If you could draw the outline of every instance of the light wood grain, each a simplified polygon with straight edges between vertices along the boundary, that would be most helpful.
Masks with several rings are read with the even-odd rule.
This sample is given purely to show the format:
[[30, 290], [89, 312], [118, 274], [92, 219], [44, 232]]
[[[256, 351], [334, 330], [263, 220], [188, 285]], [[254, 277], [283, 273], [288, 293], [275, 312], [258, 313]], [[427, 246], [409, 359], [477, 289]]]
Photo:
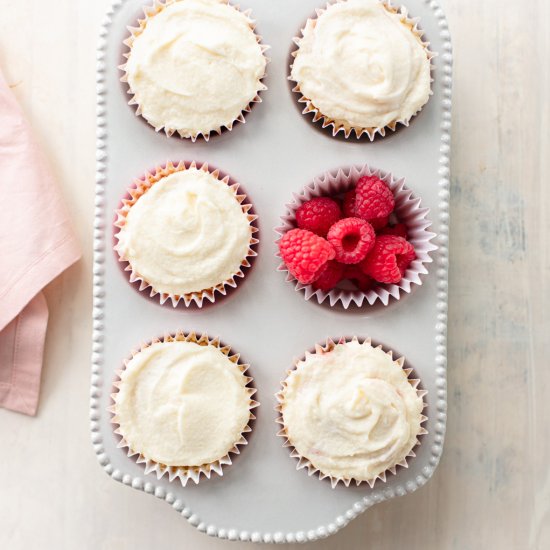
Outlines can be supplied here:
[[[431, 483], [413, 495], [376, 506], [334, 537], [315, 544], [315, 549], [539, 549], [550, 548], [550, 371], [545, 354], [550, 332], [550, 195], [548, 179], [550, 171], [550, 66], [549, 1], [537, 0], [522, 3], [509, 0], [446, 0], [443, 4], [449, 17], [455, 53], [455, 81], [453, 118], [451, 284], [449, 348], [449, 417], [447, 441], [442, 462]], [[0, 0], [0, 64], [30, 119], [64, 189], [85, 253], [84, 260], [48, 287], [47, 296], [51, 314], [39, 415], [34, 419], [0, 410], [0, 549], [111, 549], [190, 548], [203, 550], [229, 548], [228, 543], [203, 536], [160, 502], [111, 481], [97, 465], [88, 437], [88, 397], [91, 318], [91, 239], [94, 168], [94, 83], [96, 34], [108, 0], [8, 0]]]

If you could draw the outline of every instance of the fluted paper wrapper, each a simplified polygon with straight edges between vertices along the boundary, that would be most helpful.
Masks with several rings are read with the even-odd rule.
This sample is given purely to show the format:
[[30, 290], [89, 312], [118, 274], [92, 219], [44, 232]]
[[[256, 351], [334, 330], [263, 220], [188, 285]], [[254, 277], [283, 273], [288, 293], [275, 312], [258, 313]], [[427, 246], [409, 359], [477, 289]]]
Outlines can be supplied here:
[[[205, 300], [214, 304], [217, 294], [225, 296], [230, 288], [236, 288], [238, 284], [237, 280], [245, 277], [244, 269], [251, 267], [251, 260], [258, 255], [255, 248], [259, 241], [254, 236], [258, 231], [256, 222], [259, 216], [250, 213], [252, 205], [244, 194], [239, 193], [240, 183], [232, 183], [229, 176], [222, 177], [219, 170], [211, 170], [206, 162], [199, 166], [194, 161], [189, 163], [180, 162], [176, 164], [169, 162], [164, 166], [157, 167], [153, 172], [148, 173], [142, 178], [135, 181], [133, 187], [127, 191], [130, 199], [122, 199], [122, 207], [117, 210], [114, 226], [119, 230], [115, 235], [117, 242], [114, 248], [119, 256], [119, 261], [127, 264], [124, 271], [129, 272], [129, 281], [133, 283], [138, 282], [140, 291], [148, 291], [151, 298], [158, 296], [161, 306], [169, 299], [175, 308], [181, 301], [187, 306], [193, 303], [202, 308]], [[245, 214], [251, 226], [251, 238], [248, 251], [239, 268], [230, 278], [213, 287], [181, 295], [170, 294], [157, 291], [152, 285], [134, 269], [119, 245], [119, 235], [126, 222], [126, 218], [133, 205], [154, 185], [162, 179], [174, 173], [185, 170], [195, 168], [209, 173], [230, 187]]]
[[[117, 378], [114, 383], [115, 391], [111, 396], [114, 404], [107, 408], [112, 415], [111, 422], [116, 427], [113, 432], [122, 438], [117, 446], [126, 450], [129, 457], [136, 457], [136, 463], [144, 465], [146, 475], [154, 472], [159, 480], [167, 474], [169, 481], [179, 480], [184, 487], [191, 480], [197, 485], [203, 476], [210, 479], [213, 472], [223, 477], [223, 468], [232, 464], [231, 454], [240, 454], [239, 446], [247, 445], [246, 435], [251, 431], [250, 423], [255, 419], [252, 410], [260, 405], [251, 397], [258, 391], [251, 386], [253, 379], [246, 375], [250, 365], [241, 363], [239, 354], [233, 354], [230, 347], [222, 344], [218, 338], [210, 339], [207, 334], [198, 335], [193, 332], [189, 333], [179, 332], [174, 335], [167, 335], [161, 338], [157, 338], [148, 343], [142, 344], [139, 349], [135, 350], [125, 362], [123, 368], [115, 372]], [[168, 466], [154, 461], [133, 450], [120, 429], [116, 412], [116, 395], [121, 382], [121, 375], [131, 358], [151, 345], [160, 342], [172, 342], [181, 341], [192, 342], [202, 346], [211, 345], [215, 346], [231, 360], [245, 376], [246, 385], [250, 398], [250, 412], [249, 421], [242, 433], [240, 438], [229, 451], [226, 455], [214, 462], [197, 466]]]
[[324, 173], [316, 178], [298, 194], [294, 194], [292, 202], [286, 204], [286, 213], [281, 219], [283, 224], [274, 230], [280, 235], [276, 242], [288, 231], [296, 227], [296, 212], [303, 203], [315, 197], [334, 196], [353, 190], [361, 177], [375, 175], [384, 181], [394, 194], [395, 202], [394, 213], [398, 220], [407, 226], [408, 240], [415, 248], [416, 256], [399, 283], [391, 284], [378, 283], [367, 291], [336, 288], [330, 291], [316, 290], [312, 284], [306, 285], [299, 282], [289, 272], [285, 264], [281, 263], [277, 270], [287, 273], [286, 281], [295, 285], [296, 291], [303, 291], [306, 300], [315, 299], [320, 304], [326, 301], [332, 306], [339, 304], [346, 309], [352, 304], [360, 307], [364, 305], [373, 305], [378, 302], [386, 306], [393, 300], [399, 300], [403, 293], [410, 293], [414, 285], [422, 285], [422, 276], [428, 273], [427, 266], [432, 260], [429, 254], [438, 248], [431, 242], [436, 235], [428, 230], [432, 223], [426, 218], [430, 209], [421, 207], [421, 202], [405, 184], [404, 178], [396, 178], [390, 173], [364, 165]]
[[[420, 444], [418, 437], [413, 448], [402, 461], [370, 480], [357, 480], [353, 478], [347, 478], [335, 477], [324, 473], [312, 464], [310, 460], [299, 453], [289, 439], [284, 422], [282, 410], [284, 402], [284, 396], [283, 391], [286, 386], [286, 378], [282, 383], [282, 390], [276, 394], [277, 403], [276, 410], [279, 414], [276, 422], [282, 426], [277, 435], [284, 440], [283, 447], [290, 449], [290, 456], [298, 460], [296, 470], [306, 469], [309, 476], [316, 475], [322, 480], [328, 478], [333, 489], [340, 483], [348, 487], [353, 481], [358, 486], [365, 482], [372, 488], [377, 481], [386, 482], [388, 473], [396, 475], [397, 465], [408, 469], [408, 459], [416, 456], [415, 450]], [[371, 339], [341, 338], [336, 341], [328, 338], [324, 344], [316, 344], [313, 354], [320, 354], [332, 351], [336, 345], [354, 341], [371, 344]], [[405, 358], [401, 357], [395, 360], [404, 371], [407, 376], [409, 382], [416, 391], [417, 395], [423, 400], [423, 410], [428, 406], [424, 398], [428, 391], [417, 388], [421, 380], [409, 378], [414, 369], [405, 367]], [[297, 364], [312, 353], [306, 352], [305, 356], [295, 361], [293, 367], [286, 372], [287, 377], [297, 368]], [[418, 436], [428, 434], [427, 430], [421, 426]], [[385, 351], [388, 356], [393, 359], [393, 351]], [[427, 416], [421, 415], [421, 424], [427, 420]], [[383, 349], [380, 344], [376, 349]]]
[[[203, 139], [208, 142], [212, 134], [220, 135], [224, 130], [231, 131], [237, 122], [245, 123], [245, 117], [250, 112], [253, 105], [262, 102], [260, 93], [268, 89], [263, 82], [266, 76], [265, 72], [260, 81], [260, 85], [257, 91], [256, 95], [234, 120], [228, 124], [212, 129], [208, 132], [188, 133], [180, 129], [168, 127], [163, 125], [159, 126], [154, 126], [143, 116], [144, 120], [158, 132], [163, 131], [169, 137], [176, 135], [182, 138], [190, 139], [194, 142], [198, 139]], [[143, 6], [144, 19], [138, 19], [136, 28], [131, 26], [127, 27], [131, 35], [122, 43], [129, 48], [129, 51], [123, 54], [126, 59], [130, 58], [130, 53], [135, 40], [144, 30], [149, 20], [161, 12], [168, 6], [182, 0], [155, 0], [152, 6]], [[135, 113], [138, 117], [142, 115], [142, 107], [131, 88], [128, 81], [127, 61], [118, 67], [124, 72], [120, 80], [127, 85], [127, 92], [131, 97], [128, 104], [136, 108]], [[255, 21], [250, 17], [253, 10], [249, 9], [241, 12], [247, 17], [251, 29], [254, 33], [257, 41], [260, 46], [266, 60], [266, 64], [271, 60], [265, 56], [265, 52], [269, 49], [269, 46], [262, 44], [262, 37], [255, 32], [256, 26]], [[240, 11], [238, 6], [230, 4], [228, 0], [224, 0], [228, 4]]]
[[[344, 121], [334, 119], [324, 114], [315, 106], [311, 100], [302, 94], [299, 83], [291, 77], [293, 62], [290, 67], [290, 73], [289, 80], [296, 83], [292, 91], [299, 95], [298, 103], [306, 104], [301, 114], [312, 115], [312, 123], [320, 122], [323, 129], [330, 128], [334, 137], [341, 133], [348, 139], [353, 133], [358, 140], [365, 134], [372, 142], [378, 134], [383, 138], [388, 130], [394, 132], [399, 125], [409, 127], [410, 120], [422, 110], [423, 106], [410, 118], [395, 120], [383, 127], [376, 127], [364, 128], [351, 126]], [[401, 16], [402, 21], [417, 37], [425, 50], [433, 72], [432, 59], [436, 54], [429, 49], [429, 42], [424, 40], [424, 32], [419, 27], [419, 18], [413, 18], [408, 15], [407, 9], [403, 6], [394, 6], [387, 0], [380, 0], [387, 10]], [[345, 0], [328, 1], [324, 8], [316, 10], [317, 17], [308, 19], [301, 31], [302, 36], [307, 25], [315, 25], [318, 17], [331, 5]], [[296, 48], [290, 55], [295, 58], [299, 50], [302, 37], [295, 37], [293, 38]], [[434, 91], [430, 90], [430, 97]]]

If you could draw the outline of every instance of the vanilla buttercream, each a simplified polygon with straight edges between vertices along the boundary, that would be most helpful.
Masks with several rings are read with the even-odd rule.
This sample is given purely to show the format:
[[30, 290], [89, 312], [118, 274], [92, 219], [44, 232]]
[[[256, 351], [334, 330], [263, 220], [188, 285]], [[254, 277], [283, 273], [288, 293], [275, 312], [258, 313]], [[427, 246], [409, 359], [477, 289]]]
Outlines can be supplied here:
[[227, 455], [239, 440], [250, 419], [251, 393], [246, 387], [247, 379], [238, 366], [216, 347], [210, 344], [204, 346], [188, 341], [156, 342], [143, 349], [129, 361], [120, 376], [119, 390], [114, 397], [115, 402], [114, 411], [118, 430], [131, 450], [147, 459], [169, 466], [199, 466], [212, 463]]
[[315, 19], [307, 20], [291, 70], [291, 77], [298, 85], [300, 93], [323, 115], [338, 127], [361, 129], [378, 129], [397, 122], [406, 122], [422, 108], [430, 97], [430, 62], [426, 48], [417, 34], [405, 20], [404, 16], [388, 9], [378, 0], [348, 0], [332, 4]]
[[207, 171], [195, 168], [190, 168], [167, 175], [152, 185], [130, 208], [126, 215], [125, 222], [117, 235], [118, 241], [116, 248], [123, 259], [129, 262], [134, 273], [147, 283], [157, 292], [175, 296], [207, 290], [232, 279], [239, 271], [250, 250], [252, 231], [248, 215], [243, 209], [231, 187]]
[[289, 375], [281, 395], [282, 420], [287, 437], [298, 453], [324, 474], [337, 479], [353, 479], [359, 481], [370, 481], [405, 460], [417, 442], [417, 437], [421, 432], [423, 401], [409, 381], [403, 368], [380, 348], [374, 348], [367, 342], [362, 344], [356, 340], [336, 345], [332, 351], [308, 354]]
[[177, 131], [184, 137], [195, 137], [200, 134], [205, 135], [230, 126], [265, 87], [260, 81], [265, 74], [266, 60], [249, 18], [224, 0], [176, 0], [145, 21], [144, 27], [133, 40], [125, 69], [127, 81], [142, 116], [157, 129], [165, 128], [169, 132]]

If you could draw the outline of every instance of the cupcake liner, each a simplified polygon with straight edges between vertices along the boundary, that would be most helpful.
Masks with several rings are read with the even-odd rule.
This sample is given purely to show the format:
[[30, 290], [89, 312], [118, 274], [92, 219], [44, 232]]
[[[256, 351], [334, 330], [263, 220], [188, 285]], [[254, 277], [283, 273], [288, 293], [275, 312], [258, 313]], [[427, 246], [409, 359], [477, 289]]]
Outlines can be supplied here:
[[[384, 138], [387, 130], [395, 131], [399, 125], [408, 127], [411, 120], [421, 111], [423, 106], [409, 118], [396, 120], [383, 127], [361, 128], [346, 125], [344, 122], [336, 120], [323, 114], [313, 103], [313, 102], [302, 94], [299, 83], [292, 78], [291, 73], [293, 66], [292, 62], [288, 79], [296, 84], [292, 91], [300, 96], [297, 102], [305, 104], [302, 114], [307, 115], [313, 115], [312, 122], [316, 123], [320, 121], [323, 129], [331, 126], [333, 138], [342, 131], [346, 139], [350, 137], [353, 132], [358, 140], [364, 135], [367, 135], [370, 141], [374, 140], [377, 134]], [[424, 31], [418, 27], [420, 19], [409, 17], [406, 7], [392, 5], [390, 0], [380, 0], [387, 10], [401, 16], [402, 20], [419, 39], [426, 52], [433, 73], [434, 67], [431, 60], [437, 54], [429, 49], [429, 42], [424, 40]], [[293, 37], [296, 48], [291, 54], [292, 58], [296, 57], [307, 24], [316, 24], [316, 19], [332, 5], [346, 0], [329, 0], [323, 9], [315, 9], [316, 17], [308, 19], [301, 31], [302, 37]], [[434, 90], [430, 89], [430, 97]], [[432, 77], [429, 82], [434, 82]]]
[[[193, 342], [201, 346], [212, 345], [216, 347], [238, 366], [239, 370], [245, 375], [246, 385], [250, 398], [250, 412], [249, 421], [242, 433], [240, 438], [228, 452], [225, 456], [214, 462], [197, 466], [188, 467], [182, 466], [168, 466], [149, 459], [137, 452], [133, 451], [121, 432], [119, 427], [114, 429], [114, 433], [122, 437], [117, 447], [127, 449], [127, 457], [137, 456], [136, 463], [144, 465], [145, 475], [154, 472], [159, 480], [167, 474], [169, 481], [178, 479], [184, 487], [191, 480], [198, 485], [202, 475], [209, 479], [213, 472], [223, 477], [223, 466], [232, 465], [231, 454], [240, 454], [239, 446], [247, 445], [248, 442], [245, 435], [251, 432], [250, 422], [256, 418], [252, 411], [260, 405], [251, 397], [258, 391], [250, 385], [253, 379], [245, 374], [249, 368], [249, 364], [241, 364], [239, 353], [231, 354], [231, 346], [224, 346], [218, 338], [211, 339], [205, 332], [199, 336], [195, 332], [187, 333], [180, 331], [173, 335], [168, 334], [161, 338], [155, 338], [150, 342], [142, 344], [139, 349], [134, 350], [129, 358], [125, 360], [123, 368], [115, 371], [116, 379], [113, 385], [117, 390], [110, 395], [114, 403], [120, 384], [121, 376], [129, 361], [138, 353], [155, 343], [179, 341]], [[116, 403], [106, 409], [112, 414], [111, 423], [115, 426], [119, 426], [116, 414]]]
[[[286, 386], [286, 379], [297, 367], [297, 363], [313, 354], [331, 352], [337, 344], [348, 343], [354, 341], [371, 344], [371, 338], [358, 339], [355, 335], [352, 339], [343, 337], [335, 341], [327, 337], [325, 344], [316, 344], [313, 352], [307, 351], [304, 356], [294, 362], [293, 367], [286, 371], [286, 378], [280, 383], [283, 389], [275, 395], [277, 402], [275, 409], [279, 414], [275, 422], [282, 426], [276, 434], [284, 440], [283, 447], [290, 448], [290, 457], [298, 459], [296, 470], [307, 469], [309, 477], [317, 473], [320, 480], [329, 478], [333, 490], [341, 482], [348, 488], [353, 480], [358, 486], [365, 482], [372, 488], [378, 479], [385, 483], [387, 479], [387, 473], [396, 474], [397, 465], [408, 469], [408, 459], [416, 456], [415, 450], [421, 443], [417, 436], [415, 445], [403, 460], [394, 466], [386, 470], [371, 480], [357, 480], [353, 478], [343, 478], [325, 474], [312, 464], [310, 460], [300, 454], [292, 444], [289, 439], [283, 419], [282, 409], [284, 402], [283, 390]], [[405, 372], [410, 383], [416, 391], [418, 396], [423, 400], [423, 410], [428, 406], [424, 398], [428, 391], [419, 389], [420, 379], [409, 379], [413, 369], [405, 367], [405, 358], [402, 356], [396, 360]], [[421, 426], [418, 435], [424, 435], [429, 432]], [[421, 415], [421, 424], [427, 421], [426, 415]], [[393, 351], [383, 351], [393, 359]], [[378, 345], [375, 349], [383, 349], [382, 345]]]
[[395, 284], [377, 284], [366, 292], [336, 288], [328, 292], [316, 289], [311, 285], [302, 284], [291, 275], [284, 263], [279, 264], [278, 271], [287, 272], [286, 282], [295, 282], [295, 290], [304, 292], [306, 300], [315, 299], [321, 304], [327, 300], [331, 307], [338, 304], [347, 309], [352, 303], [360, 307], [366, 304], [373, 305], [378, 301], [387, 307], [392, 297], [396, 301], [400, 299], [402, 293], [410, 293], [414, 285], [422, 285], [421, 275], [428, 274], [426, 264], [433, 262], [429, 254], [438, 248], [431, 242], [436, 235], [428, 230], [432, 223], [427, 218], [430, 209], [421, 207], [421, 202], [405, 184], [404, 178], [397, 179], [390, 173], [364, 165], [328, 172], [314, 178], [313, 182], [304, 188], [300, 194], [294, 194], [292, 202], [286, 204], [287, 213], [281, 217], [282, 225], [275, 229], [279, 236], [277, 244], [286, 232], [296, 227], [296, 212], [303, 203], [315, 197], [337, 195], [353, 189], [360, 177], [375, 175], [384, 181], [393, 192], [395, 200], [395, 214], [399, 221], [407, 224], [408, 240], [415, 248], [416, 258], [408, 268], [400, 282]]
[[130, 283], [139, 282], [139, 291], [149, 290], [149, 296], [154, 297], [158, 295], [161, 306], [170, 298], [174, 308], [182, 301], [187, 306], [194, 302], [201, 309], [205, 300], [214, 304], [217, 292], [225, 297], [229, 288], [237, 288], [237, 279], [246, 277], [243, 269], [251, 267], [250, 260], [258, 255], [255, 248], [259, 241], [254, 236], [259, 230], [256, 223], [258, 216], [250, 213], [252, 205], [248, 200], [246, 195], [238, 193], [240, 183], [232, 183], [228, 174], [222, 178], [218, 169], [211, 170], [206, 162], [199, 166], [195, 161], [188, 163], [180, 161], [177, 165], [169, 161], [166, 165], [157, 167], [154, 171], [146, 173], [141, 179], [137, 179], [128, 191], [131, 198], [122, 200], [122, 206], [116, 212], [115, 227], [120, 230], [115, 234], [115, 238], [120, 241], [119, 235], [126, 222], [126, 218], [131, 208], [137, 201], [144, 194], [161, 179], [177, 172], [193, 168], [207, 172], [229, 186], [247, 217], [251, 227], [251, 238], [248, 251], [240, 266], [239, 270], [230, 278], [214, 287], [181, 295], [176, 295], [159, 292], [144, 278], [134, 270], [117, 243], [114, 248], [119, 257], [119, 261], [127, 264], [124, 270], [130, 273], [129, 278]]
[[[253, 105], [262, 102], [260, 93], [267, 90], [267, 86], [263, 82], [267, 74], [266, 71], [260, 80], [260, 86], [255, 96], [234, 120], [227, 125], [223, 125], [206, 133], [199, 132], [195, 134], [188, 135], [176, 128], [170, 128], [163, 125], [159, 126], [155, 126], [150, 123], [143, 117], [149, 125], [153, 127], [157, 133], [163, 131], [169, 138], [176, 134], [183, 139], [190, 139], [194, 142], [199, 139], [209, 140], [212, 133], [220, 135], [223, 130], [231, 131], [237, 122], [245, 123], [245, 116], [250, 112]], [[136, 27], [128, 26], [127, 28], [131, 35], [122, 42], [130, 49], [123, 54], [125, 60], [129, 59], [131, 50], [135, 40], [144, 30], [149, 20], [161, 12], [170, 5], [181, 0], [154, 0], [153, 6], [143, 6], [144, 19], [138, 19]], [[267, 64], [271, 60], [264, 54], [270, 47], [262, 43], [262, 37], [256, 33], [256, 21], [251, 18], [252, 9], [241, 11], [238, 5], [233, 5], [227, 0], [223, 0], [246, 16], [251, 29], [254, 33], [257, 41], [260, 46]], [[135, 96], [128, 82], [127, 61], [117, 67], [125, 73], [119, 80], [127, 85], [127, 92], [131, 97], [127, 104], [136, 107], [135, 113], [137, 117], [142, 115], [142, 108]]]

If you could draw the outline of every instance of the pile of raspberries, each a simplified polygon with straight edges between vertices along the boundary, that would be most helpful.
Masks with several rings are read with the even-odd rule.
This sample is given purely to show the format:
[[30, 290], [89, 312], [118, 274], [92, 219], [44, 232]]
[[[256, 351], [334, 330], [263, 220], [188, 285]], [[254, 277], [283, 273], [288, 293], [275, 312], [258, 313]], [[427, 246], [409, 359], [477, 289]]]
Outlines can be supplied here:
[[290, 273], [302, 284], [312, 284], [315, 289], [330, 291], [344, 280], [350, 280], [359, 290], [366, 291], [376, 283], [399, 283], [411, 262], [416, 258], [414, 247], [407, 241], [407, 226], [402, 223], [389, 224], [395, 205], [394, 196], [387, 184], [376, 176], [363, 176], [358, 181], [355, 189], [346, 193], [341, 202], [335, 198], [325, 197], [314, 198], [302, 204], [296, 212], [296, 222], [298, 227], [285, 233], [279, 243], [280, 255]]

